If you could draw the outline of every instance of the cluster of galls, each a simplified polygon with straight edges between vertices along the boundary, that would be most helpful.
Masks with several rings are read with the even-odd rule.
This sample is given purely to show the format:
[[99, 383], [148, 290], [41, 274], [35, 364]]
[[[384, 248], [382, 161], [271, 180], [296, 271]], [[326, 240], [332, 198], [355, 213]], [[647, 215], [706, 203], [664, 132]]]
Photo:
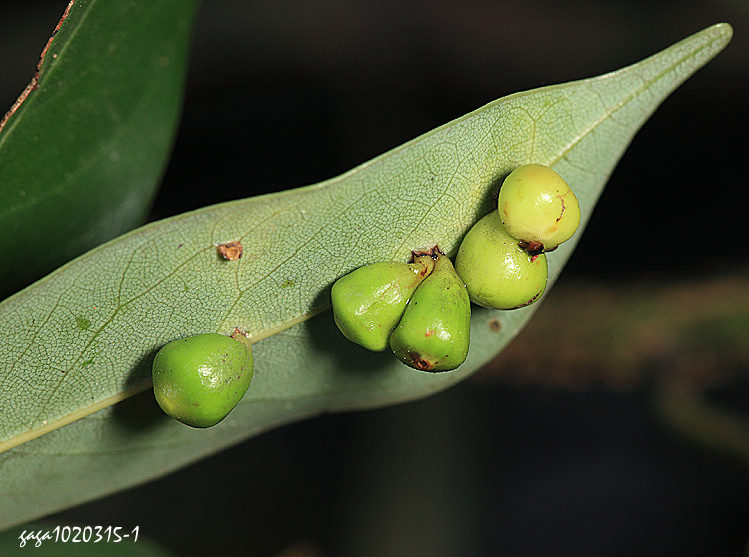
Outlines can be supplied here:
[[508, 310], [526, 306], [540, 298], [546, 287], [548, 270], [545, 252], [551, 251], [574, 234], [580, 223], [580, 211], [577, 198], [564, 180], [550, 168], [537, 164], [519, 166], [504, 180], [497, 199], [498, 208], [479, 220], [467, 233], [456, 256], [455, 266], [436, 247], [425, 253], [414, 253], [412, 263], [383, 262], [364, 266], [341, 278], [333, 286], [331, 296], [335, 321], [342, 333], [350, 340], [370, 350], [381, 351], [389, 347], [404, 364], [420, 370], [435, 372], [455, 369], [465, 361], [469, 349], [470, 301], [487, 308]]
[[470, 301], [463, 281], [456, 272], [450, 260], [435, 247], [428, 252], [413, 253], [413, 263], [381, 262], [361, 267], [339, 279], [333, 286], [331, 296], [335, 322], [345, 337], [370, 350], [381, 351], [389, 347], [402, 362], [417, 369], [436, 372], [454, 369], [463, 363], [468, 353], [470, 321]]
[[497, 209], [479, 220], [464, 238], [456, 258], [456, 269], [465, 282], [472, 301], [478, 305], [493, 309], [514, 309], [528, 305], [540, 298], [546, 287], [548, 270], [545, 252], [553, 250], [573, 235], [580, 223], [580, 210], [578, 200], [566, 182], [551, 168], [538, 164], [528, 164], [519, 167], [509, 174], [501, 186], [497, 199]]
[[[455, 369], [465, 361], [469, 350], [470, 302], [492, 309], [513, 309], [527, 305], [538, 299], [545, 289], [547, 278], [546, 253], [573, 236], [580, 222], [580, 209], [575, 195], [557, 173], [542, 165], [531, 164], [519, 167], [505, 179], [498, 196], [498, 208], [477, 222], [466, 235], [457, 254], [455, 265], [436, 246], [428, 251], [414, 253], [412, 263], [380, 262], [360, 268], [335, 281], [331, 294], [335, 322], [346, 337], [369, 350], [382, 351], [388, 347], [405, 364], [418, 370], [435, 372]], [[214, 333], [202, 334], [172, 341], [158, 352], [153, 363], [153, 389], [157, 401], [165, 413], [190, 426], [203, 428], [214, 425], [224, 419], [243, 397], [253, 376], [253, 356], [250, 342], [241, 331], [236, 330], [231, 337]]]

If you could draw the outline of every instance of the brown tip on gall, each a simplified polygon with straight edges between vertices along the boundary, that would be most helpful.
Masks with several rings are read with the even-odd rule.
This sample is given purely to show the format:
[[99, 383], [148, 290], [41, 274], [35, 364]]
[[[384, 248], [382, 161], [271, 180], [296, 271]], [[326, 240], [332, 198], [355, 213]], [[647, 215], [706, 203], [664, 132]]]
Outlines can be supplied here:
[[538, 255], [544, 252], [544, 246], [542, 242], [538, 241], [518, 241], [518, 247], [526, 252], [531, 257], [533, 262]]
[[242, 257], [243, 251], [242, 245], [238, 240], [233, 242], [223, 243], [216, 246], [218, 255], [224, 259], [230, 261], [237, 261]]
[[417, 250], [412, 250], [412, 257], [411, 262], [415, 261], [416, 258], [422, 256], [429, 256], [433, 259], [437, 259], [441, 255], [445, 255], [439, 248], [438, 244], [436, 244], [430, 248], [425, 248]]
[[235, 327], [230, 337], [235, 339], [240, 336], [246, 338], [248, 336], [246, 332], [238, 327]]
[[424, 360], [418, 352], [410, 351], [408, 355], [414, 367], [419, 370], [426, 371], [431, 370], [434, 365], [427, 360]]

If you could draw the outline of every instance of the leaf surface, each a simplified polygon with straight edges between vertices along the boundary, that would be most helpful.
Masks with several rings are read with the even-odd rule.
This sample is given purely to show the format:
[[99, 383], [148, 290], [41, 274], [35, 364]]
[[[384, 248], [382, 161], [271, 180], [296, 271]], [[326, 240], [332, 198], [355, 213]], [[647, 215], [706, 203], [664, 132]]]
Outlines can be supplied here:
[[171, 149], [181, 106], [191, 24], [198, 0], [140, 0], [136, 2], [108, 2], [100, 0], [75, 0], [69, 4], [57, 30], [42, 54], [38, 72], [0, 129], [0, 298], [91, 248], [138, 225], [145, 219]]
[[[611, 171], [636, 131], [667, 95], [729, 42], [732, 28], [723, 23], [707, 29], [635, 65], [598, 77], [515, 94], [494, 102], [388, 152], [339, 177], [313, 186], [209, 207], [145, 226], [94, 250], [0, 304], [0, 323], [7, 336], [0, 350], [0, 523], [5, 527], [160, 475], [273, 427], [327, 411], [375, 407], [427, 396], [468, 377], [494, 356], [517, 334], [539, 304], [508, 312], [473, 309], [469, 360], [455, 372], [428, 374], [404, 367], [390, 353], [369, 353], [345, 340], [335, 327], [329, 307], [329, 288], [336, 278], [361, 265], [380, 260], [407, 260], [412, 249], [438, 244], [453, 256], [468, 228], [490, 209], [492, 194], [510, 170], [527, 161], [549, 164], [570, 183], [580, 199], [584, 227]], [[168, 340], [200, 332], [229, 333], [235, 326], [249, 331], [255, 342], [255, 378], [245, 398], [223, 423], [206, 431], [188, 428], [162, 415], [155, 403], [147, 388], [152, 356]], [[581, 232], [549, 255], [550, 284], [556, 279]], [[245, 251], [239, 262], [218, 258], [215, 244], [239, 240]]]

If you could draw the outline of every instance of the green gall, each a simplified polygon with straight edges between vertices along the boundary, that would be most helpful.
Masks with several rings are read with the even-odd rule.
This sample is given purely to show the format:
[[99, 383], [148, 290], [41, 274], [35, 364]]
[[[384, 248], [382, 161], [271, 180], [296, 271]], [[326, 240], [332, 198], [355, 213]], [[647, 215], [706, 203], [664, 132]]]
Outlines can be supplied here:
[[461, 365], [467, 357], [469, 347], [470, 319], [470, 301], [464, 283], [455, 271], [449, 257], [437, 252], [434, 270], [416, 289], [400, 321], [390, 337], [390, 347], [394, 354], [405, 364], [418, 370], [434, 372], [452, 370]]
[[253, 357], [249, 342], [244, 339], [239, 340], [216, 333], [206, 333], [172, 341], [159, 350], [154, 359], [152, 373], [154, 394], [158, 403], [166, 414], [190, 426], [201, 428], [210, 427], [223, 420], [242, 398], [248, 389], [253, 375]]
[[455, 269], [465, 283], [471, 300], [478, 305], [493, 309], [513, 309], [531, 304], [541, 296], [546, 286], [548, 272], [546, 254], [532, 256], [518, 246], [518, 241], [505, 231], [496, 211], [492, 211], [476, 223], [465, 236], [456, 257]]
[[561, 176], [549, 167], [538, 164], [526, 164], [517, 168], [507, 176], [500, 189], [498, 199], [498, 213], [506, 231], [510, 236], [527, 243], [542, 243], [540, 250], [550, 251], [573, 236], [580, 223], [581, 215], [578, 201], [574, 193]]
[[337, 280], [332, 287], [331, 300], [335, 323], [347, 339], [373, 351], [382, 351], [387, 347], [388, 337], [401, 318], [409, 300], [420, 283], [432, 272], [435, 263], [430, 256], [415, 254], [413, 263], [391, 262], [374, 263], [357, 269]]

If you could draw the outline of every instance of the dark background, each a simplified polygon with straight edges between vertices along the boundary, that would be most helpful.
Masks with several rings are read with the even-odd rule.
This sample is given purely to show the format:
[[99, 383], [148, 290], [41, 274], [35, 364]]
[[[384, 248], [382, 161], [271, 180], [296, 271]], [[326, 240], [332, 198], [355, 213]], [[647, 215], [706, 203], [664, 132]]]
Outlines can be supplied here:
[[[749, 86], [749, 5], [744, 1], [479, 1], [218, 1], [205, 1], [197, 22], [182, 126], [151, 218], [161, 218], [212, 203], [309, 184], [326, 179], [497, 98], [521, 90], [597, 75], [628, 65], [716, 22], [733, 24], [735, 37], [728, 48], [675, 92], [640, 131], [614, 173], [559, 285], [581, 280], [610, 285], [682, 280], [747, 269], [748, 180], [746, 171]], [[365, 413], [326, 416], [267, 433], [168, 477], [52, 517], [52, 521], [136, 525], [179, 555], [224, 554], [240, 549], [250, 555], [342, 556], [605, 555], [742, 555], [749, 530], [749, 467], [737, 459], [705, 451], [672, 435], [652, 416], [648, 383], [623, 391], [595, 384], [573, 390], [476, 379], [424, 401]], [[9, 107], [32, 76], [41, 49], [65, 7], [65, 0], [25, 2], [5, 1], [0, 22], [0, 108]]]

